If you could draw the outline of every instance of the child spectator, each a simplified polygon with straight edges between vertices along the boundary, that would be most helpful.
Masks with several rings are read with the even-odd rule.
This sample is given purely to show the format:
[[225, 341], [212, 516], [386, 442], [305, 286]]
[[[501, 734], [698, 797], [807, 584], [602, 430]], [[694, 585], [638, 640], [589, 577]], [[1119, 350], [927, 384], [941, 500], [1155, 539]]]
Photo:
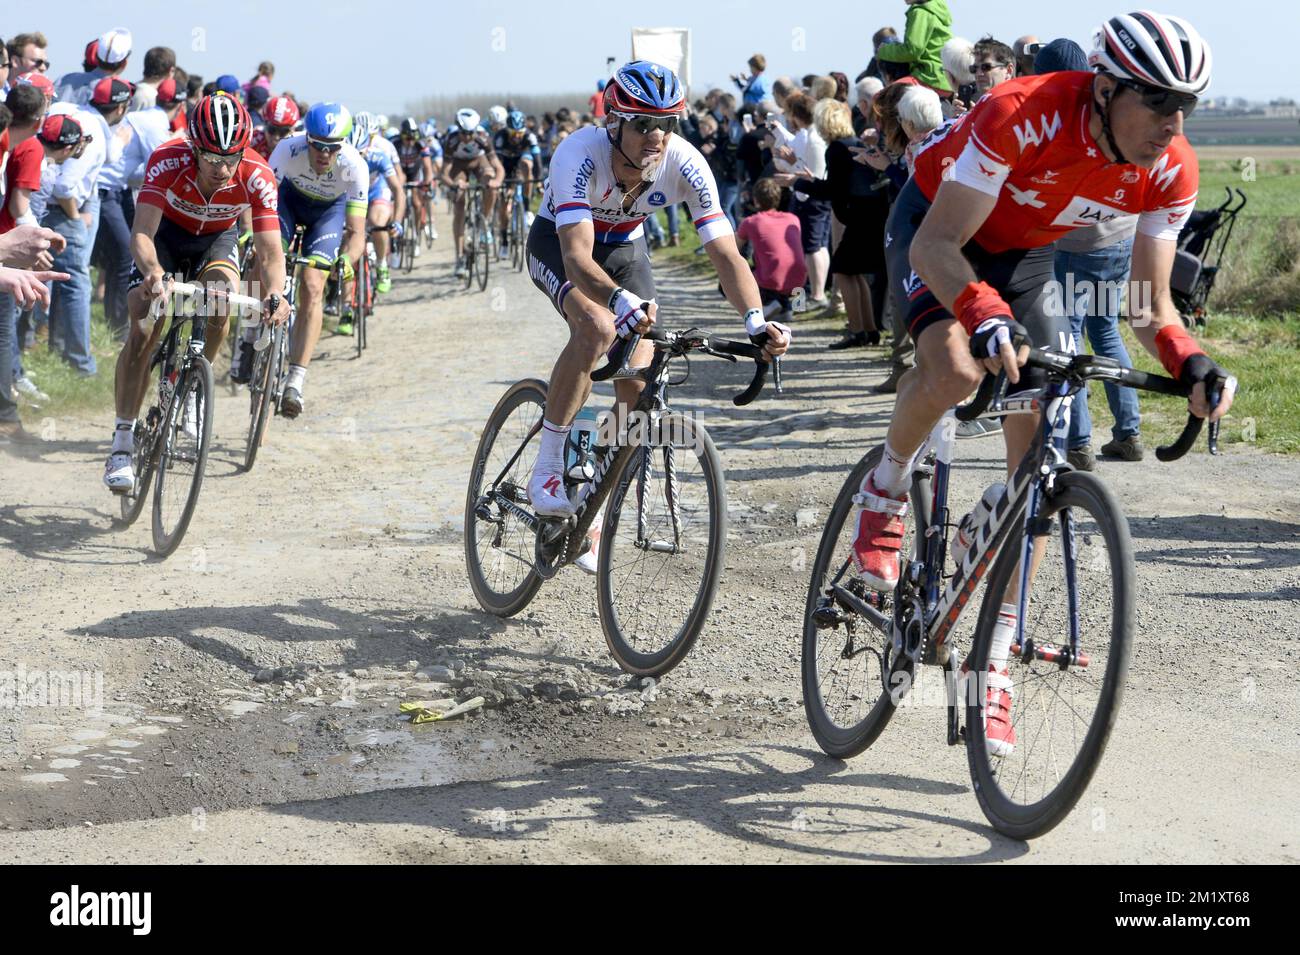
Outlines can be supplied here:
[[781, 196], [781, 188], [772, 178], [762, 178], [753, 187], [753, 198], [758, 212], [742, 221], [737, 232], [738, 240], [751, 246], [755, 278], [759, 287], [765, 316], [770, 319], [779, 310], [777, 321], [788, 321], [792, 312], [790, 296], [795, 289], [802, 288], [807, 278], [799, 220], [794, 214], [777, 211]]

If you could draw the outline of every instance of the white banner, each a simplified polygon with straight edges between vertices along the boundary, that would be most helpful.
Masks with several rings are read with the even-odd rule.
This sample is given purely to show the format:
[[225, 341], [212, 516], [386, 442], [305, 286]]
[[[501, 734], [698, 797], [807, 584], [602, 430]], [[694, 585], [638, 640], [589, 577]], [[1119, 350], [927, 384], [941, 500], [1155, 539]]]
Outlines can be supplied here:
[[646, 59], [660, 64], [674, 71], [685, 88], [688, 96], [691, 82], [690, 28], [632, 28], [632, 59]]

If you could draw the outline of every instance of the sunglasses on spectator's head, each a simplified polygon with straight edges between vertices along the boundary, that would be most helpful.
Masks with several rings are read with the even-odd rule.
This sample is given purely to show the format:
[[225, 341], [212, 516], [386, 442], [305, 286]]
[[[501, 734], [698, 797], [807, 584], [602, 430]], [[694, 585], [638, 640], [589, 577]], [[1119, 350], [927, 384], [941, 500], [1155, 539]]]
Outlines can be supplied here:
[[196, 150], [198, 157], [209, 165], [228, 167], [237, 165], [241, 160], [240, 154], [226, 155], [214, 153], [203, 150]]
[[308, 138], [307, 143], [314, 149], [326, 154], [331, 154], [340, 150], [343, 144], [342, 141], [324, 141]]
[[1140, 95], [1143, 106], [1163, 117], [1171, 116], [1181, 110], [1185, 117], [1192, 113], [1198, 101], [1196, 95], [1146, 85], [1132, 80], [1120, 79], [1118, 85], [1131, 89]]
[[656, 117], [636, 116], [627, 120], [632, 128], [640, 135], [646, 135], [655, 130], [660, 130], [666, 133], [676, 133], [680, 125], [678, 116]]
[[985, 73], [989, 73], [996, 69], [1004, 69], [1008, 68], [1009, 64], [1000, 62], [984, 62], [986, 63], [975, 64], [972, 68], [972, 72], [978, 74]]

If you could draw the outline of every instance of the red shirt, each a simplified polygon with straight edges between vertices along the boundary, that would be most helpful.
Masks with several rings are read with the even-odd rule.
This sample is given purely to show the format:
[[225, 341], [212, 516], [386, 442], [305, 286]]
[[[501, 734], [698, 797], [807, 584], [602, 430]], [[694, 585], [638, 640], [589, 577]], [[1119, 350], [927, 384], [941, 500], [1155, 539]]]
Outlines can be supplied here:
[[605, 115], [604, 96], [604, 92], [596, 92], [589, 100], [590, 112], [594, 118], [603, 118]]
[[932, 201], [942, 179], [953, 179], [998, 199], [993, 211], [974, 237], [988, 252], [1043, 247], [1071, 230], [1138, 213], [1138, 232], [1159, 239], [1175, 240], [1196, 200], [1199, 179], [1196, 155], [1184, 137], [1176, 137], [1151, 170], [1109, 162], [1087, 128], [1092, 114], [1092, 72], [1060, 72], [1002, 82], [979, 100], [969, 113], [933, 131], [916, 152], [914, 176], [924, 195]]
[[249, 148], [255, 151], [265, 159], [269, 160], [271, 151], [264, 127], [258, 127], [252, 131]]
[[34, 192], [40, 189], [41, 181], [41, 170], [45, 159], [44, 148], [37, 137], [32, 136], [13, 150], [5, 170], [5, 190], [3, 208], [0, 208], [0, 234], [8, 232], [16, 226], [16, 222], [10, 211], [10, 200], [14, 197], [16, 188], [23, 188]]
[[9, 129], [7, 127], [0, 135], [0, 164], [3, 164], [5, 154], [8, 152], [10, 145]]
[[245, 209], [252, 208], [253, 230], [257, 233], [279, 229], [277, 180], [265, 160], [247, 147], [230, 181], [206, 199], [198, 189], [195, 157], [188, 141], [178, 137], [162, 144], [150, 155], [138, 203], [160, 208], [165, 218], [194, 235], [210, 235], [223, 231], [236, 221]]
[[738, 241], [748, 241], [753, 249], [755, 279], [760, 287], [785, 295], [804, 285], [807, 277], [806, 267], [801, 240], [801, 230], [798, 218], [793, 214], [770, 210], [759, 212], [744, 219], [737, 230]]

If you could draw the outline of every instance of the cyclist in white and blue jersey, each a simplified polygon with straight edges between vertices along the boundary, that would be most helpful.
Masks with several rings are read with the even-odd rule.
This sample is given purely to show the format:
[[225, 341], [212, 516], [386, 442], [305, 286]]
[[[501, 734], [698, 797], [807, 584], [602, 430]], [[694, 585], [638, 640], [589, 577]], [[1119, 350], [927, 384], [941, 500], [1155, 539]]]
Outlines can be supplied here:
[[[347, 139], [353, 125], [350, 113], [341, 103], [327, 102], [314, 105], [306, 114], [303, 133], [282, 140], [271, 154], [270, 164], [279, 184], [279, 215], [282, 238], [287, 248], [299, 223], [306, 227], [302, 251], [306, 257], [331, 265], [340, 281], [350, 280], [364, 248], [369, 172], [365, 161]], [[326, 273], [315, 269], [303, 270], [290, 351], [290, 366], [280, 410], [287, 417], [295, 417], [302, 411], [306, 370], [320, 334]]]
[[[350, 141], [366, 161], [370, 179], [368, 195], [367, 224], [369, 228], [382, 230], [370, 233], [376, 249], [377, 273], [375, 292], [382, 293], [390, 291], [391, 283], [388, 260], [389, 234], [386, 228], [391, 222], [393, 238], [400, 238], [406, 201], [401, 173], [387, 150], [374, 144], [384, 140], [376, 137], [373, 116], [366, 112], [359, 112], [354, 118]], [[346, 306], [338, 327], [339, 334], [352, 334], [350, 306]], [[345, 288], [344, 301], [349, 301]]]

